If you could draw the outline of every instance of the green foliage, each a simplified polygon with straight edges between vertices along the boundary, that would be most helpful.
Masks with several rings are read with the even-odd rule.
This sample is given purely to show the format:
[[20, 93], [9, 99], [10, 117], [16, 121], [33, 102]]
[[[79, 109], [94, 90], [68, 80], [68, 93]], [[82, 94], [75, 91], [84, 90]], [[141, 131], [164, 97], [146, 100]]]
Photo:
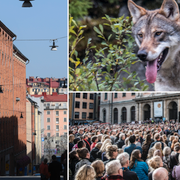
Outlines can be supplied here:
[[70, 0], [69, 5], [69, 13], [73, 18], [74, 16], [74, 19], [82, 18], [84, 16], [88, 15], [88, 9], [91, 8], [92, 8], [92, 4], [94, 4], [90, 1], [92, 0]]
[[[77, 45], [83, 38], [83, 34], [86, 26], [78, 26], [71, 16], [70, 18], [69, 25], [69, 43], [70, 47], [69, 60], [70, 64], [69, 71], [69, 89], [73, 91], [128, 91], [147, 90], [148, 86], [144, 84], [144, 80], [140, 80], [140, 79], [135, 72], [130, 72], [130, 67], [138, 61], [135, 54], [133, 53], [133, 49], [135, 44], [134, 39], [131, 35], [131, 31], [132, 23], [129, 17], [111, 18], [106, 15], [106, 17], [103, 17], [105, 23], [98, 26], [100, 27], [94, 27], [94, 31], [96, 32], [98, 37], [102, 40], [100, 47], [92, 46], [91, 39], [88, 40], [84, 59], [81, 61], [79, 57], [76, 49]], [[107, 26], [111, 29], [111, 33], [105, 38], [104, 31], [105, 26]], [[111, 42], [113, 39], [113, 43]]]

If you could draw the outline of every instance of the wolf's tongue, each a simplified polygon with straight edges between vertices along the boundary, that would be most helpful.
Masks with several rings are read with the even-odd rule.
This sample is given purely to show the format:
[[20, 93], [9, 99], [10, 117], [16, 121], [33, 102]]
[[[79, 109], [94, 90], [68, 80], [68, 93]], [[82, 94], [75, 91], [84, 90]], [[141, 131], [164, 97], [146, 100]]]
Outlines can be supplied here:
[[156, 81], [157, 71], [157, 59], [153, 61], [149, 61], [147, 62], [146, 75], [146, 80], [150, 83], [154, 83]]

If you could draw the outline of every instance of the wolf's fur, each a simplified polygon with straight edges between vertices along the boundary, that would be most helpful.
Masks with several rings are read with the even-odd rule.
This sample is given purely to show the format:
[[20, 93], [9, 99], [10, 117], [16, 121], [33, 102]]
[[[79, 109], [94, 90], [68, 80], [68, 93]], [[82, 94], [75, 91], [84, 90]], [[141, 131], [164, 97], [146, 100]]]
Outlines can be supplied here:
[[[132, 0], [128, 0], [128, 7], [132, 16], [134, 25], [132, 29], [136, 42], [139, 47], [139, 51], [144, 49], [147, 53], [147, 56], [145, 60], [146, 61], [152, 62], [159, 57], [161, 53], [164, 49], [169, 48], [168, 53], [157, 74], [155, 82], [155, 91], [180, 91], [180, 20], [179, 9], [177, 3], [173, 0], [164, 0], [164, 1], [160, 9], [155, 10], [151, 11], [145, 9], [135, 4]], [[159, 36], [159, 32], [161, 32]]]

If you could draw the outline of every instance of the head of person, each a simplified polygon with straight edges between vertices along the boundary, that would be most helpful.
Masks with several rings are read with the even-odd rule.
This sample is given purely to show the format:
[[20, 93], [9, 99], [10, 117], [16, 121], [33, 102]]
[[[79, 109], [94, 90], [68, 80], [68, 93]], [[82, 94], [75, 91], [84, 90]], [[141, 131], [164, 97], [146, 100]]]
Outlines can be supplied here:
[[91, 140], [93, 143], [97, 143], [98, 141], [98, 137], [96, 135], [92, 137]]
[[75, 180], [95, 180], [96, 174], [95, 170], [94, 169], [94, 168], [89, 165], [86, 165], [86, 164], [82, 166], [77, 172], [75, 178]]
[[56, 161], [56, 155], [52, 155], [52, 161]]
[[150, 148], [148, 152], [147, 158], [149, 159], [149, 158], [153, 157], [153, 156], [155, 149], [156, 148]]
[[83, 134], [84, 133], [84, 129], [82, 128], [81, 127], [78, 131], [79, 134]]
[[162, 148], [161, 142], [156, 142], [154, 146], [155, 149], [157, 149], [161, 150]]
[[128, 136], [125, 140], [125, 145], [128, 146], [129, 144], [129, 138]]
[[136, 149], [132, 151], [130, 161], [130, 166], [129, 164], [130, 169], [132, 169], [134, 165], [136, 160], [139, 161], [143, 161], [141, 158], [141, 154], [140, 150]]
[[180, 144], [178, 143], [176, 143], [174, 147], [174, 151], [177, 152], [179, 152], [180, 150]]
[[46, 157], [44, 160], [44, 164], [47, 164], [48, 161]]
[[75, 138], [73, 134], [70, 134], [69, 137], [69, 143], [73, 143], [73, 142]]
[[97, 161], [94, 161], [91, 165], [94, 169], [96, 173], [96, 177], [102, 177], [104, 172], [105, 168], [103, 161], [99, 160], [95, 160]]
[[76, 144], [82, 139], [78, 138], [75, 138], [74, 140], [74, 144]]
[[168, 171], [164, 168], [162, 167], [157, 168], [154, 172], [153, 171], [152, 178], [154, 180], [168, 180], [169, 179], [168, 175]]
[[119, 160], [122, 167], [128, 167], [129, 165], [129, 154], [125, 152], [122, 152], [124, 153], [119, 154], [116, 159]]
[[99, 142], [94, 146], [97, 147], [99, 150], [101, 148], [102, 144], [103, 143]]
[[106, 148], [106, 157], [109, 159], [113, 159], [114, 158], [115, 159], [117, 157], [118, 153], [117, 149], [119, 148], [115, 145], [108, 145]]
[[163, 152], [164, 157], [165, 156], [169, 156], [171, 153], [171, 148], [169, 147], [164, 147]]
[[84, 134], [83, 138], [86, 140], [88, 140], [88, 134], [86, 134], [88, 133]]
[[69, 157], [70, 161], [72, 161], [76, 159], [79, 159], [79, 156], [76, 150], [74, 150], [69, 153]]
[[146, 144], [147, 143], [149, 142], [150, 144], [151, 140], [151, 134], [147, 134], [145, 140]]
[[135, 135], [131, 135], [129, 138], [130, 143], [133, 144], [135, 143], [136, 139]]
[[151, 168], [156, 169], [160, 167], [163, 167], [163, 162], [160, 156], [155, 156], [151, 158], [148, 162], [148, 164]]
[[86, 145], [84, 141], [82, 140], [81, 140], [77, 143], [77, 147], [80, 148], [86, 147]]
[[110, 162], [106, 164], [106, 172], [108, 176], [115, 175], [119, 175], [123, 176], [123, 172], [121, 168], [122, 168], [120, 163], [119, 160], [112, 160], [114, 161], [110, 161]]
[[162, 151], [160, 150], [155, 150], [153, 156], [159, 156], [162, 160]]
[[160, 141], [160, 134], [158, 133], [157, 132], [154, 136], [155, 141]]
[[90, 158], [90, 154], [88, 149], [86, 148], [80, 148], [82, 149], [77, 149], [78, 156], [82, 159], [86, 159], [85, 158], [89, 159]]
[[119, 137], [121, 141], [122, 140], [125, 140], [125, 134], [124, 133], [120, 133]]
[[105, 140], [102, 145], [100, 150], [102, 151], [100, 152], [105, 152], [106, 150], [106, 146], [108, 145], [112, 145], [111, 140], [111, 138], [110, 140], [109, 138]]

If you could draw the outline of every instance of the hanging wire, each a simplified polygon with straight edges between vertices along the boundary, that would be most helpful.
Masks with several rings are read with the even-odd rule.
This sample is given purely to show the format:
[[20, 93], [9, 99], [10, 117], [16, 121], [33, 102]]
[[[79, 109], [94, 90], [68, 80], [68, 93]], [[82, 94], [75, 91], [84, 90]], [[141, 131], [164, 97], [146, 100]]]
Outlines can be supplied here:
[[60, 39], [67, 38], [67, 36], [62, 36], [64, 37], [61, 37], [53, 39], [18, 39], [15, 41], [49, 41], [56, 40]]

